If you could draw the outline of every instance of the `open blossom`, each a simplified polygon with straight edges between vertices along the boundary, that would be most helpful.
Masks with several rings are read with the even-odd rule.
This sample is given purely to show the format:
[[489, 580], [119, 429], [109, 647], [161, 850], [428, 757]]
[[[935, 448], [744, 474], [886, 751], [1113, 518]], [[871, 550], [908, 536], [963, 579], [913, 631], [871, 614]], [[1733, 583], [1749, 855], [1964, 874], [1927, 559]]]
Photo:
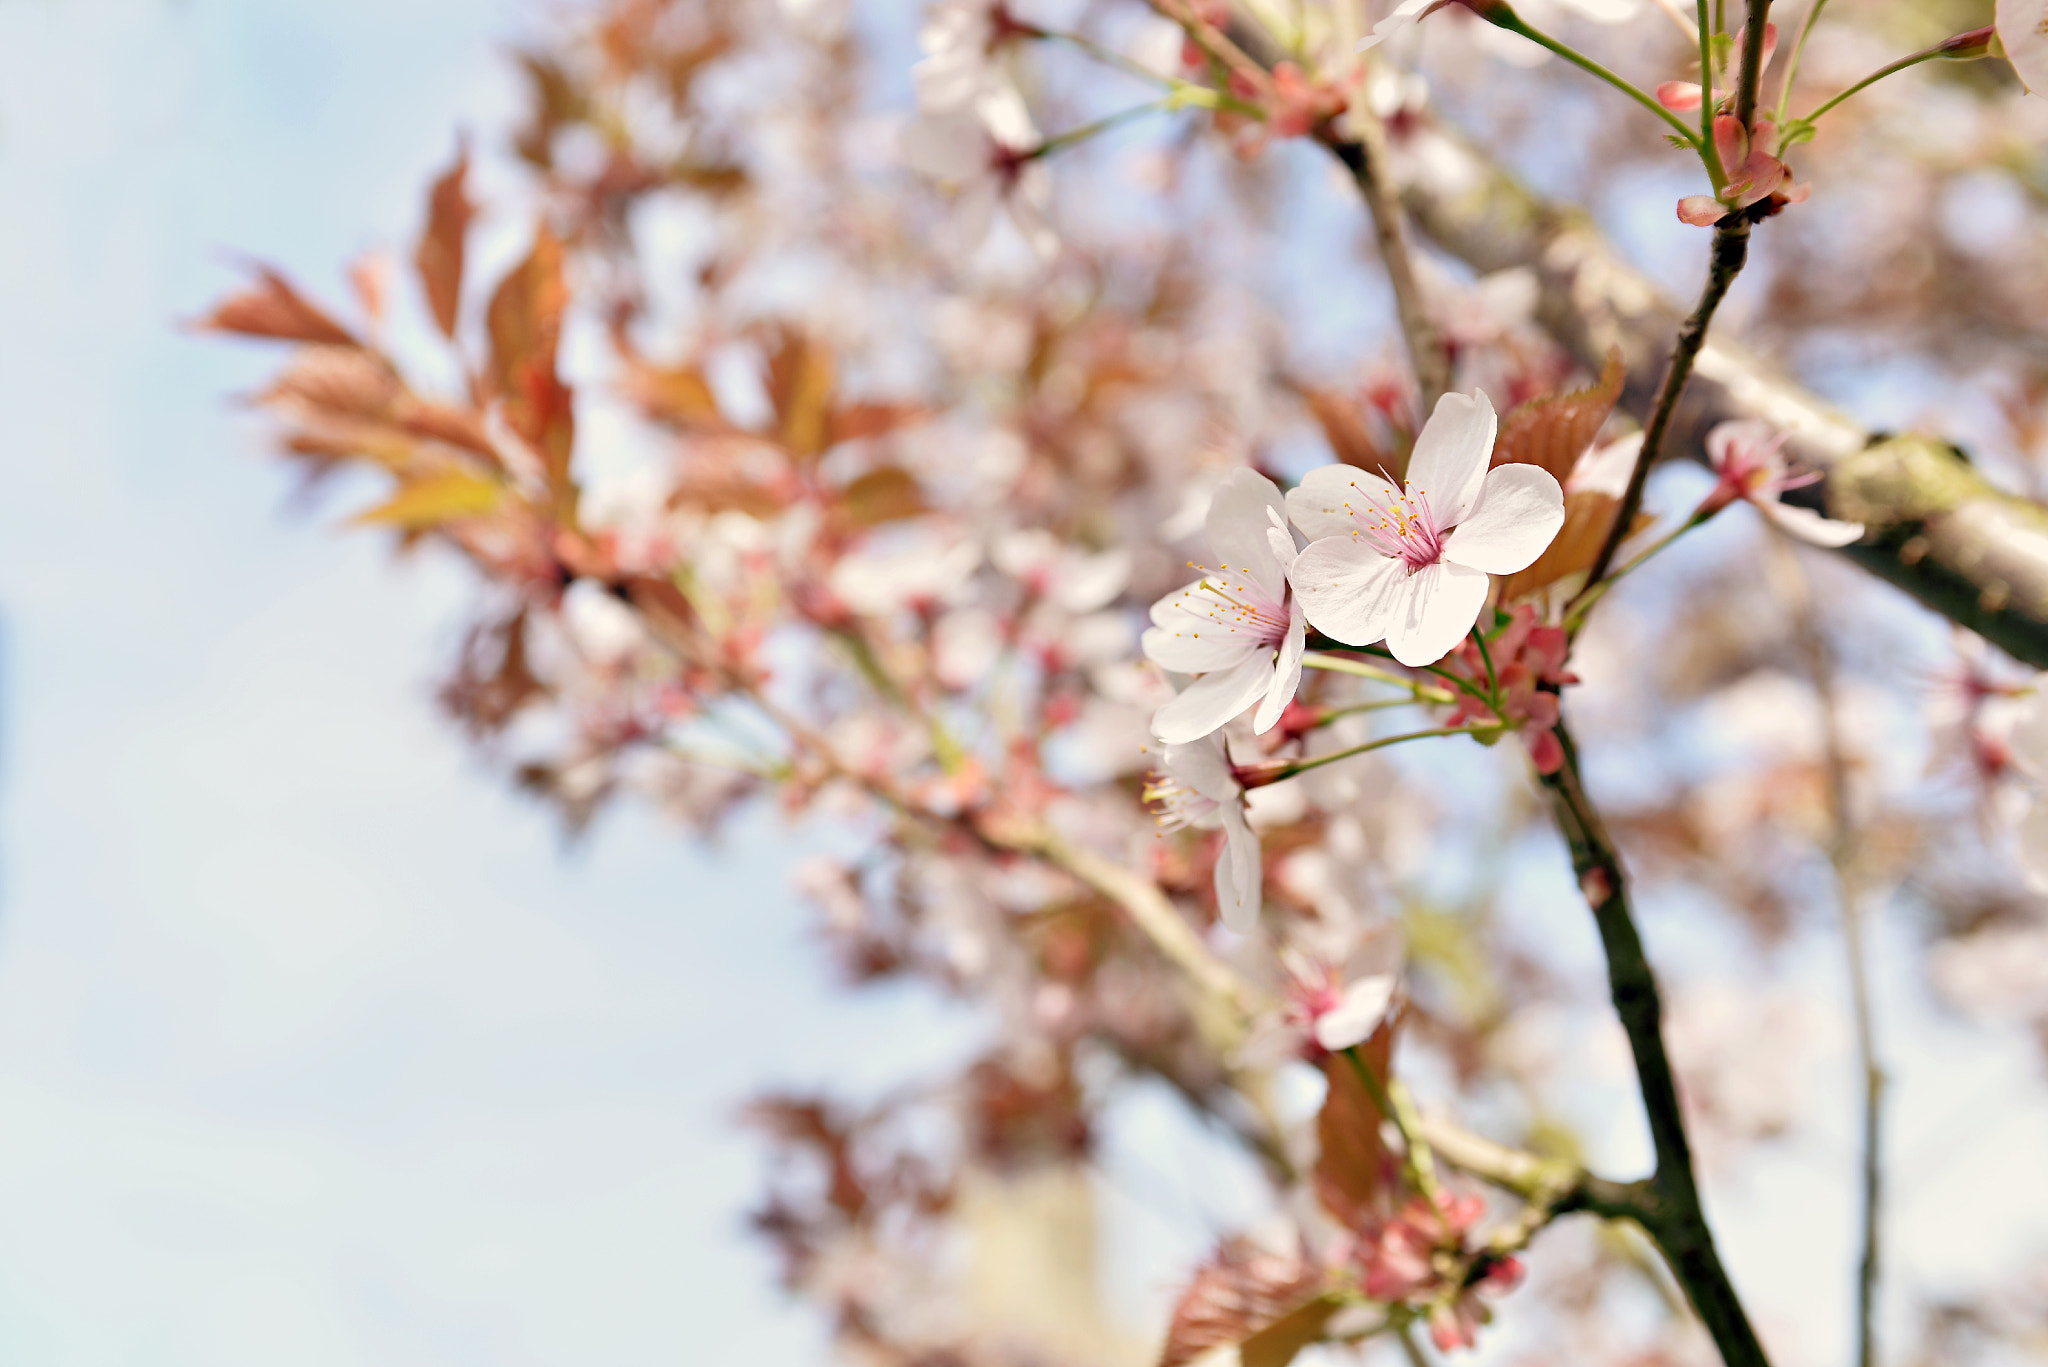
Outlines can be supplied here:
[[2036, 691], [2014, 727], [2010, 739], [2012, 763], [2041, 787], [2018, 824], [2019, 856], [2022, 870], [2034, 889], [2048, 895], [2048, 686], [2037, 684]]
[[1724, 114], [1714, 118], [1714, 145], [1727, 180], [1718, 196], [1688, 196], [1678, 201], [1678, 218], [1694, 226], [1712, 226], [1730, 212], [1745, 209], [1766, 199], [1773, 200], [1773, 209], [1784, 204], [1803, 202], [1811, 193], [1809, 184], [1794, 181], [1785, 163], [1765, 149], [1776, 140], [1776, 126], [1767, 120], [1757, 122], [1753, 130], [1745, 128], [1734, 115]]
[[1863, 524], [1833, 520], [1811, 509], [1783, 504], [1780, 494], [1818, 481], [1819, 474], [1790, 476], [1782, 449], [1788, 435], [1757, 419], [1723, 422], [1710, 431], [1705, 443], [1713, 468], [1721, 481], [1703, 502], [1695, 516], [1710, 515], [1738, 499], [1748, 501], [1779, 529], [1805, 542], [1824, 547], [1841, 547], [1861, 539], [1865, 532]]
[[2031, 92], [2038, 94], [2048, 90], [2048, 0], [1997, 0], [1994, 17], [1997, 36], [2022, 84]]
[[931, 8], [918, 36], [923, 57], [912, 69], [920, 108], [931, 113], [972, 106], [984, 93], [1004, 79], [991, 60], [999, 48], [1010, 39], [1035, 34], [1038, 30], [1014, 17], [1006, 0], [941, 0]]
[[1151, 609], [1152, 626], [1141, 639], [1145, 655], [1167, 670], [1201, 676], [1154, 717], [1154, 734], [1171, 745], [1208, 735], [1257, 703], [1253, 729], [1259, 734], [1271, 729], [1295, 694], [1301, 674], [1306, 622], [1286, 579], [1297, 550], [1284, 518], [1285, 504], [1273, 483], [1249, 468], [1233, 473], [1215, 493], [1206, 519], [1211, 553], [1219, 564], [1202, 568], [1203, 578], [1159, 600]]
[[953, 231], [962, 247], [975, 247], [987, 236], [999, 209], [1005, 209], [1024, 239], [1043, 260], [1056, 254], [1059, 242], [1049, 219], [1052, 188], [1049, 174], [1035, 154], [1042, 141], [1021, 96], [1005, 83], [987, 85], [968, 105], [923, 113], [905, 127], [900, 148], [907, 164], [916, 172], [953, 189], [957, 195]]
[[1384, 639], [1394, 658], [1411, 667], [1432, 664], [1453, 648], [1475, 624], [1489, 592], [1489, 574], [1508, 574], [1527, 567], [1546, 549], [1564, 522], [1563, 492], [1554, 477], [1534, 465], [1512, 463], [1488, 470], [1498, 422], [1485, 393], [1444, 395], [1417, 439], [1403, 490], [1352, 466], [1333, 465], [1311, 471], [1287, 499], [1293, 522], [1313, 540], [1297, 558], [1290, 576], [1309, 623], [1339, 641], [1361, 646]]
[[1237, 780], [1221, 735], [1211, 734], [1193, 742], [1166, 746], [1161, 764], [1142, 793], [1147, 802], [1156, 804], [1160, 827], [1167, 831], [1187, 828], [1224, 830], [1225, 839], [1215, 867], [1215, 889], [1222, 921], [1231, 930], [1246, 934], [1255, 926], [1261, 905], [1262, 859], [1259, 840], [1246, 821], [1244, 788]]

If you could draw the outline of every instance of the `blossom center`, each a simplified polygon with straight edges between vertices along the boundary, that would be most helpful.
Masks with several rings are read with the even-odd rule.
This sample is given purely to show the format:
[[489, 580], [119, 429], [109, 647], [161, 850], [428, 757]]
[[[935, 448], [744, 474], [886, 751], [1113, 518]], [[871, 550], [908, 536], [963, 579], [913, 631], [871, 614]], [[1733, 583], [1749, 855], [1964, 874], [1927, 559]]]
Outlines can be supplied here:
[[1279, 644], [1287, 634], [1290, 615], [1284, 601], [1276, 601], [1249, 574], [1224, 566], [1215, 572], [1191, 563], [1190, 567], [1203, 572], [1204, 578], [1181, 593], [1180, 608], [1215, 623], [1225, 635], [1243, 635], [1262, 647]]
[[1369, 501], [1363, 508], [1350, 510], [1359, 528], [1358, 534], [1380, 554], [1402, 561], [1411, 574], [1436, 563], [1441, 559], [1445, 531], [1434, 514], [1425, 490], [1417, 488], [1396, 497]]
[[1156, 804], [1155, 817], [1162, 833], [1191, 827], [1207, 829], [1219, 824], [1222, 803], [1201, 793], [1188, 784], [1169, 773], [1154, 771], [1141, 792], [1141, 800], [1148, 804]]

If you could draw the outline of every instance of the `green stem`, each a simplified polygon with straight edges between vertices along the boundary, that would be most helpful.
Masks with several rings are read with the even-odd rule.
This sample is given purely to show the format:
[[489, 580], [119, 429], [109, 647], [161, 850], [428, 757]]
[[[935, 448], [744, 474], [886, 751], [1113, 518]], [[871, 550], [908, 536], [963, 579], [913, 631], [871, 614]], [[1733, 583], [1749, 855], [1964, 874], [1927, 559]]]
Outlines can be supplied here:
[[1491, 734], [1506, 730], [1500, 723], [1487, 723], [1473, 726], [1426, 729], [1378, 739], [1328, 754], [1289, 763], [1273, 771], [1260, 773], [1264, 783], [1277, 782], [1328, 764], [1410, 741], [1447, 736]]
[[1647, 93], [1597, 62], [1532, 27], [1502, 4], [1484, 16], [1494, 24], [1535, 42], [1627, 95], [1671, 126], [1688, 146], [1699, 149], [1699, 135]]
[[1686, 521], [1641, 551], [1603, 579], [1600, 584], [1582, 592], [1573, 602], [1567, 612], [1565, 622], [1567, 630], [1575, 633], [1586, 614], [1609, 588], [1694, 528], [1704, 524], [1713, 514], [1696, 513]]
[[1499, 682], [1484, 635], [1475, 624], [1470, 634], [1477, 647], [1486, 672], [1488, 686], [1489, 700], [1496, 714], [1500, 712]]
[[1421, 1135], [1412, 1103], [1398, 1083], [1391, 1080], [1383, 1084], [1363, 1058], [1356, 1044], [1342, 1050], [1353, 1071], [1382, 1115], [1394, 1123], [1403, 1140], [1403, 1161], [1413, 1187], [1434, 1204], [1439, 1189], [1433, 1155], [1427, 1142]]
[[1025, 155], [1031, 159], [1041, 158], [1104, 133], [1122, 124], [1153, 113], [1166, 112], [1201, 102], [1183, 95], [1180, 90], [1161, 99], [1122, 110], [1052, 137]]
[[1304, 667], [1373, 679], [1410, 690], [1418, 701], [1449, 704], [1455, 701], [1454, 696], [1443, 690], [1433, 688], [1395, 674], [1390, 671], [1344, 657], [1312, 652], [1305, 655], [1302, 662]]
[[1775, 119], [1776, 124], [1782, 129], [1788, 115], [1796, 76], [1802, 61], [1804, 50], [1819, 17], [1827, 4], [1827, 0], [1815, 0], [1807, 14], [1789, 57]]
[[1926, 61], [1935, 59], [1943, 55], [1939, 48], [1933, 48], [1900, 59], [1876, 71], [1837, 94], [1800, 119], [1799, 124], [1810, 125], [1855, 94], [1886, 77]]
[[1145, 66], [1123, 54], [1076, 33], [1053, 30], [1041, 30], [1035, 35], [1043, 40], [1065, 44], [1104, 64], [1109, 65], [1137, 78], [1167, 89], [1173, 89], [1186, 83]]
[[1714, 94], [1714, 72], [1706, 0], [1698, 0], [1699, 23], [1698, 27], [1702, 99], [1699, 149], [1717, 196], [1725, 185], [1726, 173], [1720, 162], [1717, 145], [1712, 132], [1715, 105]]

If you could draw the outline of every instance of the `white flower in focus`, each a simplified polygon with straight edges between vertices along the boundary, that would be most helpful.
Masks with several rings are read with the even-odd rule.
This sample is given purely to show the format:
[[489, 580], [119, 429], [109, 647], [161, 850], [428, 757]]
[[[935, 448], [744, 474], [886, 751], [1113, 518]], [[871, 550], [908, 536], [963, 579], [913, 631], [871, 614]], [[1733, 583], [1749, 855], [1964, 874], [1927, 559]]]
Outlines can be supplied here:
[[1222, 828], [1226, 837], [1215, 867], [1215, 888], [1223, 923], [1234, 932], [1247, 933], [1256, 925], [1261, 904], [1261, 852], [1259, 840], [1246, 821], [1244, 789], [1235, 777], [1222, 736], [1213, 733], [1191, 743], [1168, 745], [1142, 796], [1146, 802], [1158, 804], [1157, 817], [1162, 830]]
[[998, 209], [1006, 209], [1017, 229], [1041, 259], [1050, 259], [1058, 250], [1058, 239], [1050, 223], [1051, 181], [1046, 167], [1033, 155], [1042, 142], [1021, 96], [1007, 84], [991, 84], [970, 105], [921, 114], [904, 129], [901, 144], [902, 155], [913, 171], [952, 189], [957, 197], [952, 230], [964, 250], [981, 244], [992, 227]]
[[1415, 443], [1404, 490], [1352, 466], [1334, 465], [1311, 471], [1287, 499], [1290, 516], [1311, 541], [1289, 574], [1309, 623], [1339, 641], [1361, 646], [1384, 639], [1395, 659], [1410, 667], [1432, 664], [1457, 645], [1476, 622], [1489, 590], [1489, 574], [1510, 574], [1533, 563], [1555, 537], [1564, 520], [1563, 492], [1552, 475], [1533, 465], [1512, 463], [1488, 470], [1496, 431], [1496, 415], [1485, 393], [1444, 395]]
[[2048, 895], [2048, 676], [2043, 676], [2014, 726], [2010, 738], [2013, 764], [2042, 787], [2017, 825], [2020, 865], [2028, 883], [2037, 891]]
[[1207, 518], [1210, 551], [1219, 564], [1203, 568], [1205, 577], [1155, 602], [1141, 646], [1146, 656], [1167, 670], [1201, 676], [1153, 717], [1154, 734], [1169, 745], [1189, 742], [1211, 733], [1256, 704], [1254, 732], [1270, 731], [1293, 698], [1300, 680], [1306, 625], [1299, 602], [1289, 590], [1288, 572], [1297, 550], [1284, 518], [1285, 504], [1273, 483], [1251, 469], [1238, 469], [1214, 492]]
[[1859, 540], [1866, 532], [1863, 524], [1832, 520], [1813, 510], [1781, 503], [1781, 493], [1818, 481], [1818, 473], [1791, 477], [1782, 449], [1788, 435], [1757, 419], [1723, 422], [1710, 431], [1704, 442], [1713, 468], [1721, 482], [1702, 504], [1699, 513], [1711, 514], [1739, 498], [1749, 502], [1781, 531], [1818, 547], [1841, 547]]
[[2037, 94], [2048, 92], [2048, 0], [1996, 0], [1995, 25], [1998, 37], [2023, 86]]

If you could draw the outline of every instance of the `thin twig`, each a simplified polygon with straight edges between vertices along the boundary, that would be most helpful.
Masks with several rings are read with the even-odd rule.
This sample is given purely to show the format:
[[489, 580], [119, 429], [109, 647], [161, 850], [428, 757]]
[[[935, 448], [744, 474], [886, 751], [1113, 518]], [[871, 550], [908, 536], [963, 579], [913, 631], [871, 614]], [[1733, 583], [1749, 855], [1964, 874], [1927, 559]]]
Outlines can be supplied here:
[[1863, 1084], [1861, 1221], [1857, 1303], [1857, 1364], [1872, 1367], [1876, 1359], [1875, 1312], [1880, 1263], [1882, 1210], [1882, 1108], [1888, 1078], [1878, 1057], [1864, 932], [1862, 887], [1855, 859], [1856, 832], [1849, 798], [1847, 757], [1843, 742], [1834, 664], [1803, 564], [1782, 535], [1771, 537], [1776, 552], [1789, 571], [1797, 633], [1822, 710], [1822, 736], [1830, 835], [1826, 852], [1838, 886], [1858, 1057]]
[[1768, 1360], [1718, 1256], [1701, 1204], [1675, 1077], [1662, 1037], [1660, 994], [1634, 920], [1619, 853], [1582, 784], [1575, 745], [1562, 722], [1555, 730], [1565, 757], [1560, 769], [1542, 779], [1570, 850], [1581, 890], [1594, 914], [1607, 962], [1611, 997], [1631, 1047], [1657, 1162], [1651, 1182], [1657, 1199], [1645, 1222], [1728, 1367], [1768, 1367]]
[[1438, 399], [1451, 390], [1453, 379], [1451, 354], [1446, 339], [1430, 315], [1410, 249], [1405, 214], [1388, 171], [1390, 157], [1384, 126], [1359, 98], [1344, 118], [1349, 136], [1341, 136], [1327, 123], [1318, 133], [1320, 140], [1348, 167], [1366, 202], [1378, 251], [1393, 293], [1397, 316], [1415, 374], [1425, 416], [1432, 412]]

